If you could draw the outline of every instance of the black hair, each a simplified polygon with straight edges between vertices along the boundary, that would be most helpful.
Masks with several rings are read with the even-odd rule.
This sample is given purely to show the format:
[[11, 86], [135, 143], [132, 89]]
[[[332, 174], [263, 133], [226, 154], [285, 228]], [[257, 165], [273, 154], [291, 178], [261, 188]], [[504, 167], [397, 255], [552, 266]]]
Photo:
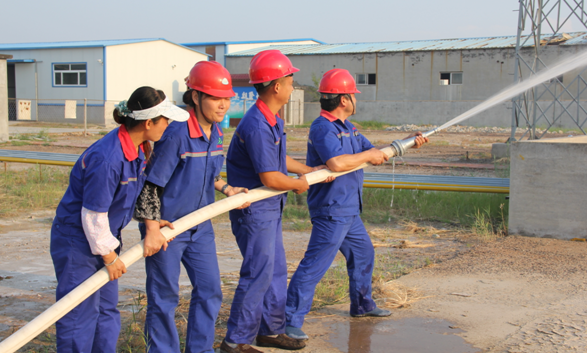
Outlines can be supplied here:
[[253, 84], [255, 85], [253, 85], [259, 95], [261, 95], [269, 90], [275, 83], [280, 82], [283, 78], [293, 76], [293, 74], [289, 74], [289, 75], [284, 76], [276, 79], [270, 82], [268, 85], [264, 86], [263, 83]]
[[269, 85], [265, 86], [264, 87], [263, 83], [254, 84], [254, 87], [258, 94], [259, 95], [261, 95], [268, 91], [276, 82], [278, 80], [272, 80]]
[[183, 103], [192, 108], [195, 108], [195, 102], [193, 101], [192, 92], [197, 91], [199, 103], [204, 98], [211, 95], [209, 95], [201, 91], [196, 90], [189, 88], [183, 95], [182, 99]]
[[[131, 95], [127, 102], [128, 109], [132, 111], [151, 108], [162, 102], [166, 97], [163, 91], [159, 90], [147, 86], [143, 86], [135, 90]], [[124, 125], [128, 132], [145, 121], [137, 120], [127, 116], [121, 115], [117, 108], [113, 112], [113, 119], [119, 124]], [[143, 149], [147, 160], [149, 159], [152, 149], [148, 140], [143, 143]], [[161, 118], [161, 116], [150, 119], [156, 124]]]
[[320, 103], [321, 109], [322, 109], [326, 111], [331, 112], [337, 108], [340, 104], [342, 95], [338, 95], [333, 98], [325, 98], [325, 96], [321, 94]]

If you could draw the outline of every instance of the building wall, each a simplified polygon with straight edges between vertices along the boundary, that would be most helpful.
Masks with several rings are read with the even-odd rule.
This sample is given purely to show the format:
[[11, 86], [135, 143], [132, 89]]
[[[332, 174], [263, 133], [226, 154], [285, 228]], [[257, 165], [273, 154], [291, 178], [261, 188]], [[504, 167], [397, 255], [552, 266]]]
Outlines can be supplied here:
[[199, 61], [207, 60], [207, 56], [189, 49], [164, 41], [149, 42], [110, 46], [106, 48], [107, 100], [118, 101], [127, 99], [137, 87], [150, 86], [164, 91], [167, 96], [178, 104], [182, 104], [182, 96], [186, 89], [184, 78], [188, 75], [192, 67]]
[[11, 57], [8, 55], [0, 54], [0, 142], [9, 141], [8, 126], [8, 106], [7, 67], [7, 58]]
[[[313, 85], [312, 76], [319, 79], [325, 72], [333, 68], [345, 68], [355, 75], [359, 73], [374, 73], [378, 76], [375, 85], [359, 85], [358, 89], [363, 93], [357, 95], [359, 102], [357, 120], [378, 120], [396, 124], [419, 122], [448, 121], [492, 96], [496, 93], [513, 84], [514, 56], [514, 49], [478, 49], [467, 50], [349, 54], [315, 55], [290, 55], [293, 65], [301, 69], [294, 76], [294, 80], [301, 85]], [[504, 103], [479, 116], [474, 124], [485, 126], [511, 126], [511, 103]], [[577, 52], [580, 48], [576, 46], [548, 46], [541, 56], [547, 65], [554, 63]], [[227, 59], [227, 68], [232, 74], [247, 73], [251, 57], [229, 57]], [[440, 72], [463, 72], [463, 85], [440, 85]], [[563, 80], [567, 85], [580, 70], [575, 70], [564, 75]], [[529, 59], [533, 53], [532, 49], [524, 49], [523, 55]], [[551, 90], [561, 92], [560, 84], [552, 83]], [[562, 126], [573, 126], [572, 122], [568, 119], [558, 124]], [[310, 107], [310, 111], [306, 111], [306, 119], [312, 118], [314, 109]], [[528, 70], [523, 67], [522, 72], [524, 77], [528, 77]], [[575, 84], [569, 91], [576, 92], [577, 88]]]
[[[31, 118], [35, 119], [37, 115], [36, 110], [35, 98], [38, 97], [39, 112], [43, 107], [59, 106], [63, 105], [65, 99], [75, 99], [81, 101], [85, 98], [89, 100], [103, 100], [104, 93], [103, 67], [99, 61], [103, 61], [103, 48], [73, 48], [69, 49], [7, 50], [6, 53], [13, 55], [13, 59], [34, 59], [37, 63], [15, 63], [16, 99], [33, 100]], [[53, 81], [53, 63], [86, 63], [87, 73], [87, 87], [55, 87]], [[37, 88], [35, 88], [35, 68], [37, 72]], [[45, 120], [40, 114], [39, 114], [39, 120]], [[46, 121], [56, 121], [51, 118]]]

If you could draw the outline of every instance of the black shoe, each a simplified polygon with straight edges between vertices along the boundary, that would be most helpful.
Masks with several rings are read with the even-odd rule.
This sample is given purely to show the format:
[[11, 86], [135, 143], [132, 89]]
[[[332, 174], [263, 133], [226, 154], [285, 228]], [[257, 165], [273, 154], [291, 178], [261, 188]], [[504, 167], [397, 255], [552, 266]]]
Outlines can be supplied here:
[[271, 347], [278, 348], [286, 350], [298, 350], [304, 348], [307, 344], [302, 340], [295, 339], [290, 337], [285, 334], [280, 334], [275, 337], [258, 335], [256, 339], [258, 346], [263, 347]]

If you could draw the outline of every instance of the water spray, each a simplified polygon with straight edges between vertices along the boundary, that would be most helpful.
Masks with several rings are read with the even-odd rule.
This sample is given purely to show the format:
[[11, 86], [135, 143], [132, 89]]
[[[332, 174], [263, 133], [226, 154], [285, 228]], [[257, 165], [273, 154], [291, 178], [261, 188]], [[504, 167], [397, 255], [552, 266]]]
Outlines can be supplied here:
[[[10, 353], [14, 352], [37, 336], [98, 290], [109, 281], [108, 270], [104, 267], [34, 319], [0, 343], [0, 353]], [[465, 120], [506, 100], [514, 97], [541, 83], [556, 77], [564, 73], [587, 64], [587, 52], [563, 61], [547, 70], [498, 93], [482, 103], [439, 127], [422, 133], [422, 137], [428, 137], [448, 127]], [[177, 220], [173, 223], [175, 230], [165, 227], [160, 231], [168, 240], [189, 229], [205, 221], [236, 208], [247, 202], [254, 202], [287, 192], [273, 190], [266, 187], [261, 187], [244, 194], [234, 195], [195, 211]], [[334, 172], [325, 169], [306, 174], [306, 178], [309, 185], [322, 182], [331, 176], [338, 177], [368, 167], [370, 163], [365, 163], [353, 169], [343, 172]], [[390, 146], [381, 150], [391, 158], [403, 156], [409, 148], [414, 147], [416, 136], [403, 140], [394, 140]], [[143, 240], [122, 254], [119, 259], [124, 262], [127, 268], [143, 257]]]

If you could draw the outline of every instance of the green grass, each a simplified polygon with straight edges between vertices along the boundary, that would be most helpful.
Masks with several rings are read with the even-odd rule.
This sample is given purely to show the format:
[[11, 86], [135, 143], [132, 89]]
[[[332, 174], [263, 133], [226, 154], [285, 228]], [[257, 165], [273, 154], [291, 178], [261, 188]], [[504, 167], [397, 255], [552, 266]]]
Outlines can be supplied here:
[[70, 168], [44, 166], [39, 165], [34, 168], [28, 168], [24, 170], [13, 171], [11, 170], [5, 171], [1, 168], [0, 177], [0, 217], [37, 210], [56, 208], [68, 185]]
[[[503, 218], [500, 206], [503, 205], [503, 212], [506, 218], [508, 204], [503, 194], [432, 191], [379, 189], [369, 188], [364, 190], [363, 198], [365, 202], [362, 217], [365, 222], [378, 224], [389, 222], [389, 220], [407, 219], [417, 221], [437, 221], [471, 227], [474, 222], [478, 210], [487, 210], [487, 216], [493, 219]], [[389, 208], [393, 196], [393, 208]]]
[[359, 128], [367, 129], [372, 130], [381, 130], [390, 125], [385, 123], [377, 121], [353, 121], [353, 124]]
[[[503, 194], [456, 192], [411, 190], [401, 190], [365, 188], [363, 198], [364, 202], [363, 211], [361, 217], [365, 223], [376, 224], [381, 224], [404, 219], [418, 221], [436, 221], [469, 227], [473, 227], [480, 210], [489, 218], [497, 222], [501, 220], [507, 224], [508, 203]], [[309, 219], [309, 212], [306, 201], [306, 194], [296, 195], [291, 192], [288, 195], [288, 201], [282, 217], [286, 221], [305, 220]], [[393, 208], [389, 208], [393, 196]]]
[[336, 304], [341, 302], [348, 297], [349, 280], [347, 272], [346, 263], [343, 258], [335, 262], [326, 273], [316, 287], [312, 307], [315, 309], [323, 306]]
[[13, 146], [20, 146], [31, 145], [31, 142], [25, 141], [20, 141], [16, 140], [18, 141], [10, 141], [10, 145]]

